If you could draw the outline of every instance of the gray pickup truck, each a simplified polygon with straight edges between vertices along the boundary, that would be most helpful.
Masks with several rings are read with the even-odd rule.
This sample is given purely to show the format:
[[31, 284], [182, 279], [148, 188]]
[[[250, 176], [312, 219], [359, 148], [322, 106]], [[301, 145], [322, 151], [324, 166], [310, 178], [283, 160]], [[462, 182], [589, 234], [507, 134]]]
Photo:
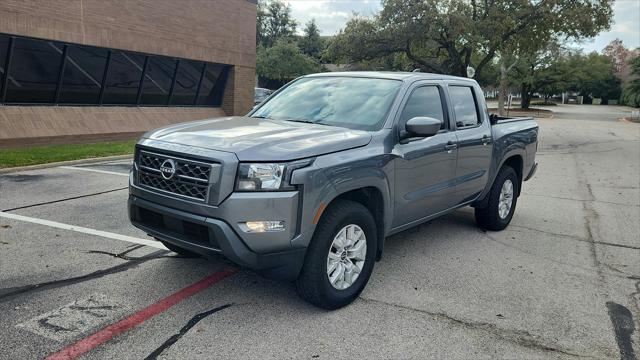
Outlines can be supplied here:
[[422, 73], [347, 72], [308, 75], [293, 81], [273, 94], [245, 116], [216, 118], [173, 125], [146, 133], [136, 146], [134, 166], [130, 175], [129, 217], [133, 224], [179, 254], [212, 256], [220, 254], [240, 266], [256, 270], [268, 276], [294, 280], [299, 294], [313, 304], [330, 310], [345, 306], [358, 296], [370, 278], [375, 262], [381, 258], [386, 237], [467, 205], [474, 207], [477, 225], [489, 230], [503, 230], [512, 219], [523, 182], [534, 175], [538, 128], [533, 118], [500, 118], [489, 114], [479, 85], [472, 79]]

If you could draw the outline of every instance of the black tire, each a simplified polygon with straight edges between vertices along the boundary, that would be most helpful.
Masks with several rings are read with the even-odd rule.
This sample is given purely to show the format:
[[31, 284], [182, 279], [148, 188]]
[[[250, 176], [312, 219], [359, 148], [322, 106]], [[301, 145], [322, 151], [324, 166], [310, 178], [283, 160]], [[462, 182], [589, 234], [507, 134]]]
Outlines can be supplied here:
[[[375, 221], [368, 209], [359, 203], [345, 200], [339, 200], [329, 205], [318, 224], [306, 254], [304, 266], [296, 282], [297, 293], [305, 300], [318, 307], [331, 310], [340, 308], [349, 304], [357, 298], [367, 284], [373, 270], [377, 245], [377, 233]], [[331, 285], [327, 273], [327, 257], [336, 234], [346, 226], [351, 224], [357, 225], [363, 230], [366, 237], [367, 249], [362, 271], [352, 285], [342, 290], [338, 290]]]
[[[516, 208], [520, 182], [514, 169], [509, 166], [503, 166], [496, 177], [488, 195], [489, 199], [486, 207], [475, 207], [475, 215], [476, 223], [482, 228], [487, 230], [498, 231], [505, 229], [509, 224], [512, 218]], [[499, 203], [501, 190], [503, 185], [509, 179], [513, 185], [513, 191], [512, 204], [508, 215], [504, 218], [500, 217], [499, 212]]]
[[161, 242], [165, 247], [171, 251], [176, 253], [184, 257], [191, 258], [201, 257], [200, 256], [200, 255], [196, 253], [183, 248], [168, 242], [162, 240], [156, 239], [157, 240]]

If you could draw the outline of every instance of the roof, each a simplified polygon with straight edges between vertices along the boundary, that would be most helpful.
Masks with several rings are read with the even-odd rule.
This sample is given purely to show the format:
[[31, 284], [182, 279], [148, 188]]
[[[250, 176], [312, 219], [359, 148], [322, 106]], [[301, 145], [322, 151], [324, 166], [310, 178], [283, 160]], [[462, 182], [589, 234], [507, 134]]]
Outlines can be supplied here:
[[473, 81], [473, 79], [448, 75], [430, 73], [416, 72], [401, 72], [379, 71], [347, 71], [343, 72], [332, 72], [311, 74], [303, 77], [352, 77], [375, 78], [399, 80], [455, 80], [469, 80]]

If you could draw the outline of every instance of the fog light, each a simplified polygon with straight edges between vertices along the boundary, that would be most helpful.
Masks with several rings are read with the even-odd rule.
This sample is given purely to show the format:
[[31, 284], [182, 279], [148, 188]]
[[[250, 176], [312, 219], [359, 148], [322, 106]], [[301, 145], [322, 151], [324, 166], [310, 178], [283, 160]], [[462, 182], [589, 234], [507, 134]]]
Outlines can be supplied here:
[[259, 233], [263, 232], [267, 232], [284, 231], [285, 229], [284, 221], [248, 221], [243, 223], [239, 223], [241, 229], [245, 232]]

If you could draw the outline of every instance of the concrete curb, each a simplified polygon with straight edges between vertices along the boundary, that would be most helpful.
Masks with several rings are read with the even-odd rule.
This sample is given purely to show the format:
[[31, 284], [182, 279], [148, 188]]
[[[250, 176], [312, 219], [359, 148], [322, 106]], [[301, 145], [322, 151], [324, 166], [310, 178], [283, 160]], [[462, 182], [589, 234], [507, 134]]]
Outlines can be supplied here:
[[89, 158], [83, 159], [49, 163], [33, 165], [17, 167], [5, 168], [0, 169], [0, 174], [5, 174], [24, 171], [34, 170], [62, 166], [75, 165], [91, 163], [118, 160], [128, 159], [133, 157], [132, 153], [125, 155], [121, 155], [109, 156], [94, 158]]
[[630, 118], [627, 117], [623, 117], [618, 120], [618, 121], [632, 124], [636, 124], [640, 123], [640, 121], [635, 121], [630, 119]]

